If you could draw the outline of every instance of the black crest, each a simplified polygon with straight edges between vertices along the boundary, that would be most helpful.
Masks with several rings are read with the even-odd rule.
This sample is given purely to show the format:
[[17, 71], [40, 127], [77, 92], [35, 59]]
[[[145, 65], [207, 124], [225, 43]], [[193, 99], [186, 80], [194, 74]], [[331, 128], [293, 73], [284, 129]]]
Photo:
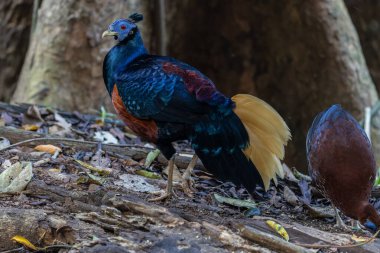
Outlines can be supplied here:
[[128, 19], [134, 23], [136, 23], [143, 20], [143, 15], [138, 13], [133, 13], [135, 14], [130, 15]]

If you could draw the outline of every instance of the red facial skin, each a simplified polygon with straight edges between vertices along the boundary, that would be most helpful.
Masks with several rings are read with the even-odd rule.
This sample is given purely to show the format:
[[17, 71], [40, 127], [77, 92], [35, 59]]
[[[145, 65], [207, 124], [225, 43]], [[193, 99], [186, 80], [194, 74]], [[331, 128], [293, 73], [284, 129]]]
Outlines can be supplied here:
[[376, 174], [376, 165], [373, 153], [369, 142], [355, 123], [343, 117], [335, 120], [327, 120], [315, 131], [316, 133], [311, 141], [311, 145], [308, 157], [310, 174], [320, 191], [338, 208], [346, 215], [363, 223], [369, 219], [378, 226], [380, 225], [380, 218], [376, 211], [368, 201], [375, 178]]
[[112, 96], [112, 102], [114, 107], [116, 111], [119, 116], [130, 129], [140, 137], [145, 140], [149, 142], [155, 143], [157, 140], [157, 135], [158, 131], [156, 123], [152, 120], [147, 120], [139, 119], [135, 117], [128, 113], [127, 109], [126, 109], [120, 96], [116, 85], [114, 85]]

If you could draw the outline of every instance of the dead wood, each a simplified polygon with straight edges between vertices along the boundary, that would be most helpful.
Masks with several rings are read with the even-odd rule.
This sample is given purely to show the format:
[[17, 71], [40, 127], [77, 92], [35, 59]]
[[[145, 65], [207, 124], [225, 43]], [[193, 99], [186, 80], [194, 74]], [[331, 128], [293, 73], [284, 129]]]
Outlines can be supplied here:
[[51, 212], [39, 209], [28, 209], [10, 208], [2, 207], [0, 210], [0, 251], [14, 249], [20, 246], [10, 239], [17, 234], [24, 237], [37, 246], [45, 244], [54, 244], [59, 241], [62, 244], [74, 243], [75, 241], [74, 237], [75, 233], [71, 226], [67, 226], [66, 221], [52, 215]]

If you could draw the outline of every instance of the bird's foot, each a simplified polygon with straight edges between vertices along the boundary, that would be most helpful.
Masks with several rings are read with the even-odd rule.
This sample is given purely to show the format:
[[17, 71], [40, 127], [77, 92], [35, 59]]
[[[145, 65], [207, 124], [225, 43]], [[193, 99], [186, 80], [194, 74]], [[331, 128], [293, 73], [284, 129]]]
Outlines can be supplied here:
[[344, 231], [351, 231], [351, 230], [343, 221], [340, 216], [337, 216], [336, 220], [336, 224], [333, 226], [340, 229]]
[[334, 207], [334, 209], [336, 216], [336, 224], [333, 226], [335, 227], [345, 231], [351, 231], [349, 227], [345, 225], [345, 224], [341, 218], [336, 207]]
[[198, 159], [198, 157], [197, 155], [193, 155], [192, 159], [189, 164], [182, 176], [182, 187], [184, 192], [188, 197], [192, 198], [193, 197], [193, 193], [197, 190], [193, 187], [194, 182], [191, 176], [192, 171], [195, 166]]
[[166, 189], [165, 193], [160, 196], [156, 198], [149, 199], [149, 201], [159, 201], [167, 199], [173, 197], [171, 196], [176, 196], [173, 190], [173, 179], [174, 161], [174, 156], [169, 160], [168, 169], [168, 180]]
[[359, 221], [355, 220], [351, 220], [351, 226], [352, 230], [357, 232], [359, 231], [364, 232], [366, 230], [365, 226], [361, 225]]
[[171, 190], [172, 191], [168, 191], [166, 190], [163, 194], [162, 191], [154, 192], [151, 194], [160, 194], [160, 196], [155, 198], [148, 199], [148, 201], [153, 202], [160, 201], [164, 200], [169, 199], [173, 196], [176, 196], [174, 192]]
[[193, 197], [193, 193], [196, 191], [193, 186], [194, 182], [194, 181], [191, 177], [191, 175], [187, 175], [185, 172], [182, 177], [182, 188], [184, 192], [187, 196], [191, 198]]

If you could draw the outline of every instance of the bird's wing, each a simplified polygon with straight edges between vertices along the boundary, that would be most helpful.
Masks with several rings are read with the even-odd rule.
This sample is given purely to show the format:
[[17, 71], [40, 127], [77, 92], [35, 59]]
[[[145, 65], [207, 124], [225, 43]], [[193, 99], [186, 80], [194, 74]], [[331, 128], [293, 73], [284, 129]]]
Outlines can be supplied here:
[[209, 111], [217, 110], [230, 109], [232, 105], [232, 101], [217, 90], [211, 80], [192, 67], [169, 57], [152, 56], [148, 56], [137, 60], [128, 66], [126, 70], [119, 73], [116, 77], [116, 83], [119, 93], [126, 108], [133, 116], [144, 119], [153, 119], [159, 121], [183, 123], [189, 123], [198, 121], [200, 117], [207, 115]]

